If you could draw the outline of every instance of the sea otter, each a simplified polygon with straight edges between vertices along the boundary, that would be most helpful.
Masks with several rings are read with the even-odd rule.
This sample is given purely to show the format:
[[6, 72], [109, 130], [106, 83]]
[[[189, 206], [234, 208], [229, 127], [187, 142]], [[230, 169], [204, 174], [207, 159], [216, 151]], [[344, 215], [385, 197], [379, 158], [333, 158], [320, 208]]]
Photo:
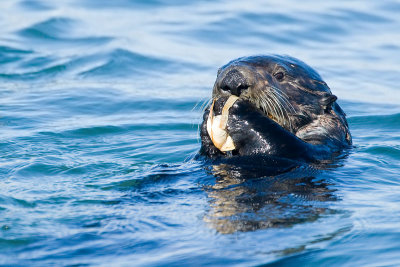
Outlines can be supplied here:
[[[238, 58], [221, 67], [218, 71], [210, 103], [204, 112], [203, 121], [200, 129], [201, 141], [200, 155], [213, 159], [224, 158], [250, 157], [258, 155], [302, 161], [318, 161], [332, 158], [333, 155], [351, 146], [352, 141], [345, 114], [336, 102], [337, 97], [331, 93], [330, 89], [317, 72], [303, 62], [293, 57], [276, 55], [254, 56]], [[218, 145], [213, 130], [225, 135], [223, 144]], [[213, 118], [218, 118], [218, 123], [213, 122]]]

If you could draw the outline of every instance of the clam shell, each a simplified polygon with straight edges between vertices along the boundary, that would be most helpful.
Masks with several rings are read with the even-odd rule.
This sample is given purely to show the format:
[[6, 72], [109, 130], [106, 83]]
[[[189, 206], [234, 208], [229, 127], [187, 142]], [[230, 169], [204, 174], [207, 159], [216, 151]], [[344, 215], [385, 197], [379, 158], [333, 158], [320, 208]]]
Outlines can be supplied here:
[[222, 111], [221, 115], [214, 116], [213, 110], [215, 99], [213, 102], [211, 108], [210, 106], [210, 111], [207, 122], [207, 131], [213, 143], [220, 151], [224, 152], [234, 150], [235, 146], [233, 140], [226, 130], [230, 107], [235, 103], [238, 98], [239, 97], [231, 95], [228, 99], [225, 104]]

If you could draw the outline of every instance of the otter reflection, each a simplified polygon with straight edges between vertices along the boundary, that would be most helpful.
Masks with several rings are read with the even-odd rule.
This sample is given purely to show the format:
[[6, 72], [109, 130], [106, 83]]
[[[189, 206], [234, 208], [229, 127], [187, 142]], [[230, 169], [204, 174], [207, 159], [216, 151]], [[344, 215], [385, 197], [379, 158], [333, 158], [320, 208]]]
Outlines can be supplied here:
[[[240, 231], [251, 231], [273, 227], [287, 227], [298, 223], [314, 221], [318, 219], [320, 215], [332, 212], [328, 207], [326, 201], [336, 201], [334, 190], [329, 188], [329, 184], [322, 180], [317, 180], [316, 175], [321, 172], [309, 166], [290, 164], [285, 164], [287, 169], [271, 167], [266, 168], [256, 167], [249, 165], [240, 165], [221, 163], [211, 166], [210, 170], [216, 178], [216, 184], [206, 189], [210, 204], [210, 209], [204, 219], [211, 227], [224, 234]], [[282, 166], [282, 163], [273, 162], [275, 166]], [[272, 166], [263, 164], [260, 166]]]

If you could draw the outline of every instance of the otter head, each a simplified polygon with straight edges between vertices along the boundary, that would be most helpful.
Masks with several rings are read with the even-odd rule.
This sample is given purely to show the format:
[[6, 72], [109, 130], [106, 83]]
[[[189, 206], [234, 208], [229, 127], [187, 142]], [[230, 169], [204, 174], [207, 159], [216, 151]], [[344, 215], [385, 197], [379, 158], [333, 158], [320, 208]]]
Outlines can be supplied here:
[[319, 116], [327, 113], [332, 114], [332, 106], [338, 117], [344, 116], [343, 112], [335, 103], [337, 97], [333, 95], [327, 85], [313, 69], [301, 61], [291, 57], [283, 56], [253, 56], [234, 60], [219, 69], [212, 96], [215, 99], [226, 96], [235, 95], [242, 99], [247, 100], [262, 111], [268, 116], [287, 130], [295, 134], [299, 129], [317, 119]]
[[[286, 147], [305, 147], [301, 142], [313, 145], [319, 145], [319, 148], [309, 146], [304, 150], [338, 150], [351, 144], [351, 138], [344, 112], [336, 102], [337, 97], [331, 93], [329, 88], [316, 71], [301, 61], [291, 57], [272, 55], [270, 56], [255, 56], [239, 58], [230, 62], [219, 69], [217, 77], [212, 94], [213, 103], [211, 109], [221, 110], [225, 100], [234, 96], [238, 97], [238, 101], [231, 107], [237, 112], [230, 118], [231, 124], [226, 126], [226, 133], [228, 137], [232, 133], [233, 144], [239, 144], [247, 149], [238, 150], [244, 154], [265, 153], [282, 153], [278, 151], [285, 151], [292, 154]], [[202, 148], [200, 152], [207, 155], [215, 155], [222, 151], [215, 150], [206, 128], [210, 107], [205, 113], [201, 132], [202, 142]], [[238, 105], [249, 105], [253, 108], [242, 109], [242, 114], [248, 112], [254, 115], [240, 116]], [[261, 118], [253, 112], [254, 110], [266, 119]], [[271, 131], [272, 127], [280, 129], [274, 129], [274, 135]], [[270, 124], [271, 119], [275, 124]]]

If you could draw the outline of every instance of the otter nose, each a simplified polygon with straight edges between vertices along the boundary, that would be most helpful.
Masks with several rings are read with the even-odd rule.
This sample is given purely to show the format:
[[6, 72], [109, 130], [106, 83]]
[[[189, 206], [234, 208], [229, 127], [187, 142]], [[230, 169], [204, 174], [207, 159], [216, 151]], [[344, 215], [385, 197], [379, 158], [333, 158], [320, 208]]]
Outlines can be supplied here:
[[230, 92], [233, 95], [240, 96], [241, 92], [249, 87], [244, 76], [237, 70], [235, 69], [231, 69], [233, 70], [228, 71], [222, 81], [220, 85], [220, 87], [222, 90]]

